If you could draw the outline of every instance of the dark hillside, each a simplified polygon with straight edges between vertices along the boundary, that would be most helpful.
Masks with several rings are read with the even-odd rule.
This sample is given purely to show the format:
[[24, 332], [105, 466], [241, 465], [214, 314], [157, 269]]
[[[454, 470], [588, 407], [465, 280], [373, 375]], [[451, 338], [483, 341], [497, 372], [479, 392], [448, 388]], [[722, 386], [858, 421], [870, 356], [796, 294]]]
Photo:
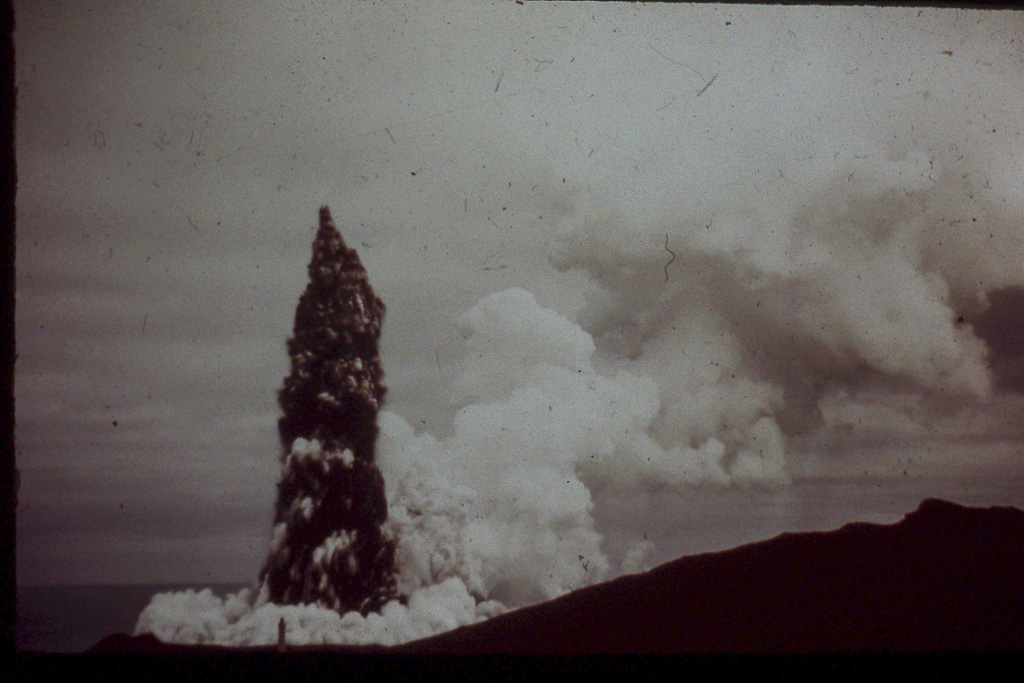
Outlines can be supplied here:
[[793, 534], [723, 552], [682, 558], [640, 575], [630, 576], [575, 592], [562, 598], [398, 648], [403, 651], [461, 653], [782, 653], [890, 651], [1006, 650], [1024, 646], [1024, 512], [1013, 508], [972, 509], [937, 500], [928, 500], [896, 525], [851, 524], [833, 532]]

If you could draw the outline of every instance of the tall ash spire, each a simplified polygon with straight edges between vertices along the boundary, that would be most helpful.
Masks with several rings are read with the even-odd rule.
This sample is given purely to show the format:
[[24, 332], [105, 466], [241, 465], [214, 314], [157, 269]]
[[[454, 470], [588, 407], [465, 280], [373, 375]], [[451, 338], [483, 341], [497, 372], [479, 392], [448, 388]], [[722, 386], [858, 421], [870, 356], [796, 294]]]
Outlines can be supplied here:
[[388, 516], [383, 479], [374, 461], [378, 411], [386, 393], [378, 347], [385, 307], [372, 288], [357, 253], [347, 247], [326, 206], [320, 208], [320, 224], [308, 270], [310, 281], [297, 304], [293, 335], [287, 343], [292, 368], [277, 396], [283, 412], [278, 424], [283, 451], [273, 542], [261, 575], [266, 598], [278, 604], [319, 604], [342, 613], [356, 609], [364, 614], [379, 609], [396, 595], [394, 569], [395, 541], [381, 529]]

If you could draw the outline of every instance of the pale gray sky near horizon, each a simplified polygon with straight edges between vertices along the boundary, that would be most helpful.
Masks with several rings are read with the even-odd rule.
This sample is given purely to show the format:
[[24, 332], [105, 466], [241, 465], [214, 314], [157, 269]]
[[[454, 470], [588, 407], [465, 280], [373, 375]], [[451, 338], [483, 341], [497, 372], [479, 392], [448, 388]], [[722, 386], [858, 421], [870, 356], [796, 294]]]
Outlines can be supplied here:
[[[358, 250], [375, 289], [389, 306], [382, 345], [390, 408], [415, 426], [442, 436], [449, 427], [448, 387], [459, 371], [458, 317], [484, 295], [517, 285], [533, 292], [540, 303], [571, 317], [583, 306], [588, 279], [581, 271], [559, 272], [548, 260], [552, 239], [566, 218], [609, 202], [660, 204], [666, 196], [704, 209], [734, 194], [740, 204], [765, 186], [816, 172], [807, 162], [870, 144], [951, 157], [950, 144], [965, 152], [964, 172], [980, 175], [1007, 216], [1024, 211], [1022, 82], [1024, 15], [947, 9], [539, 3], [243, 3], [17, 2], [18, 195], [16, 435], [21, 484], [18, 513], [18, 583], [113, 583], [242, 580], [254, 576], [265, 553], [278, 472], [275, 393], [288, 367], [284, 345], [302, 287], [319, 204], [329, 204], [347, 242]], [[968, 479], [1019, 477], [1022, 456], [1020, 431], [1008, 427]], [[809, 466], [810, 475], [847, 479], [866, 469], [880, 477], [892, 471], [852, 456], [831, 467]], [[974, 502], [1014, 502], [1014, 487], [965, 483]], [[1021, 239], [997, 231], [992, 258], [1020, 253]], [[837, 522], [838, 511], [816, 516], [801, 508], [808, 525]], [[743, 493], [733, 491], [723, 520], [733, 520]], [[693, 505], [713, 516], [713, 497]], [[754, 492], [767, 510], [783, 505]], [[670, 519], [659, 522], [662, 536], [672, 536]], [[1000, 404], [1018, 416], [1019, 399]], [[702, 548], [689, 536], [676, 547]], [[905, 481], [898, 500], [914, 498]]]

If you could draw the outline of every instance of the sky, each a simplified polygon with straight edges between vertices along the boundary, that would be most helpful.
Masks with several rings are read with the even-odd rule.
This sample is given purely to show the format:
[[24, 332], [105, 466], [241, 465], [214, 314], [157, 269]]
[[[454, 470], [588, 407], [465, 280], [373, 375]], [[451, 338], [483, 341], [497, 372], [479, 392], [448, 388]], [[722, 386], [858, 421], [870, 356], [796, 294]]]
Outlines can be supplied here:
[[[429, 545], [443, 532], [416, 526], [407, 513], [433, 490], [412, 471], [442, 475], [447, 503], [466, 492], [501, 504], [488, 526], [452, 531], [480, 566], [455, 576], [510, 605], [689, 553], [720, 549], [790, 531], [833, 528], [849, 520], [894, 521], [930, 495], [983, 505], [1024, 503], [1024, 402], [1018, 315], [1024, 278], [1024, 189], [1023, 18], [1019, 13], [936, 8], [788, 7], [590, 3], [247, 2], [238, 3], [16, 2], [17, 97], [16, 454], [21, 484], [16, 517], [19, 584], [246, 582], [254, 579], [268, 548], [280, 454], [275, 394], [289, 368], [285, 349], [322, 203], [327, 204], [388, 308], [381, 344], [388, 395], [379, 454], [398, 524]], [[500, 555], [501, 533], [546, 534], [558, 525], [575, 543]], [[588, 552], [594, 570], [564, 569], [557, 585], [530, 572], [578, 553]]]

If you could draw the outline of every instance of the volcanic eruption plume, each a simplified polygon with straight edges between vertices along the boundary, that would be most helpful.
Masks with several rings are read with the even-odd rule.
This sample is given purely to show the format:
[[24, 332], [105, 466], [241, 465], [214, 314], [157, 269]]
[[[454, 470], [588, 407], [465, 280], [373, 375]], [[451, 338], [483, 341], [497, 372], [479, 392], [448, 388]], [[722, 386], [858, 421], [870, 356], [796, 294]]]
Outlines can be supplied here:
[[[849, 424], [871, 437], [883, 427], [898, 435], [937, 432], [950, 441], [994, 429], [1021, 409], [1019, 396], [1001, 395], [989, 364], [985, 336], [966, 322], [985, 308], [983, 292], [1021, 286], [1020, 263], [972, 234], [958, 234], [942, 220], [963, 204], [945, 174], [934, 175], [929, 157], [858, 153], [835, 161], [839, 171], [801, 188], [770, 187], [773, 201], [749, 211], [728, 206], [711, 215], [673, 199], [645, 213], [641, 200], [581, 203], [552, 236], [550, 260], [559, 270], [581, 269], [591, 281], [581, 309], [571, 317], [543, 305], [530, 291], [516, 287], [487, 294], [459, 318], [463, 367], [452, 385], [454, 415], [447, 435], [418, 430], [399, 414], [378, 410], [383, 393], [376, 350], [383, 307], [366, 282], [366, 274], [324, 214], [290, 346], [293, 371], [281, 393], [284, 462], [274, 537], [257, 599], [247, 589], [221, 600], [208, 591], [156, 595], [135, 628], [170, 643], [274, 644], [280, 618], [287, 622], [288, 643], [395, 644], [423, 638], [651, 566], [657, 557], [677, 556], [685, 529], [649, 539], [647, 530], [661, 525], [655, 505], [685, 491], [717, 497], [752, 517], [758, 500], [789, 507], [804, 494], [792, 482], [825, 467], [848, 467], [834, 435]], [[978, 211], [985, 234], [1013, 243], [1017, 225], [1008, 213]], [[975, 258], [963, 263], [932, 246], [952, 238]], [[709, 523], [700, 528], [702, 548], [723, 547]], [[761, 534], [774, 533], [803, 523], [791, 518]], [[742, 499], [727, 490], [755, 491]]]
[[283, 414], [277, 425], [283, 447], [282, 474], [278, 489], [273, 541], [261, 575], [266, 599], [279, 604], [317, 604], [343, 613], [354, 609], [364, 614], [379, 609], [395, 595], [394, 560], [395, 542], [381, 529], [388, 516], [384, 482], [374, 460], [378, 410], [385, 394], [378, 344], [385, 307], [373, 291], [357, 253], [346, 246], [326, 206], [320, 209], [320, 223], [308, 271], [310, 280], [297, 305], [293, 337], [287, 340], [292, 369], [278, 395]]

